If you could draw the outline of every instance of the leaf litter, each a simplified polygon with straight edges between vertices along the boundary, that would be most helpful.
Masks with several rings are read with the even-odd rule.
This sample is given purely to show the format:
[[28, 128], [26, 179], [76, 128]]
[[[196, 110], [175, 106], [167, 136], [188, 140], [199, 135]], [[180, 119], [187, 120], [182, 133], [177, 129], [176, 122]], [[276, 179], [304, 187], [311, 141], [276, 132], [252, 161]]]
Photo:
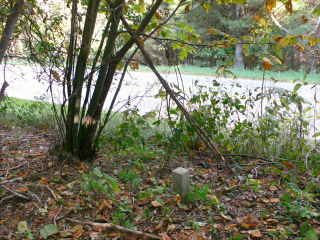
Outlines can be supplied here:
[[[0, 183], [0, 239], [161, 239], [165, 240], [240, 239], [318, 239], [320, 227], [319, 210], [319, 194], [302, 196], [303, 191], [297, 195], [289, 190], [282, 176], [294, 174], [294, 165], [286, 162], [278, 166], [271, 165], [261, 166], [253, 164], [237, 170], [237, 178], [228, 176], [225, 169], [217, 169], [216, 160], [203, 151], [194, 151], [190, 160], [190, 154], [166, 154], [165, 149], [157, 152], [149, 149], [136, 153], [128, 151], [106, 155], [107, 150], [100, 151], [95, 163], [58, 161], [57, 155], [50, 152], [55, 143], [54, 134], [48, 129], [25, 128], [1, 126]], [[183, 202], [180, 196], [172, 192], [170, 176], [172, 169], [183, 166], [191, 172], [193, 183], [192, 196], [187, 202]], [[109, 183], [108, 180], [116, 179], [119, 190], [99, 188]], [[310, 181], [311, 175], [301, 173], [301, 189]], [[93, 179], [98, 178], [97, 182], [91, 182], [91, 186], [86, 185], [85, 179]], [[101, 169], [95, 174], [91, 175], [95, 168]], [[308, 199], [311, 204], [304, 204]]]

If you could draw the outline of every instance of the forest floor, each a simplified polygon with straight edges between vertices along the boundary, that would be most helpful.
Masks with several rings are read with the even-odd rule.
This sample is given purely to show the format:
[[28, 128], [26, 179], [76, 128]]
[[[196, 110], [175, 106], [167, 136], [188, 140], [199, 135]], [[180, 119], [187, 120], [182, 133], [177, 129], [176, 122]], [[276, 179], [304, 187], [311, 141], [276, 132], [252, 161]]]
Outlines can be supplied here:
[[[237, 159], [237, 164], [232, 163], [231, 167], [236, 174], [227, 173], [228, 168], [216, 167], [219, 161], [204, 151], [189, 152], [188, 156], [152, 147], [141, 150], [131, 150], [114, 152], [103, 150], [98, 154], [96, 161], [90, 163], [59, 161], [53, 147], [55, 143], [52, 130], [43, 128], [6, 126], [1, 123], [0, 128], [0, 239], [142, 239], [187, 240], [218, 239], [318, 239], [317, 231], [320, 231], [319, 204], [319, 196], [302, 190], [306, 188], [312, 177], [309, 173], [298, 171], [293, 163], [287, 161], [281, 164], [251, 158]], [[180, 197], [171, 191], [171, 171], [177, 167], [185, 167], [190, 171], [194, 185], [188, 202], [182, 202]], [[289, 186], [287, 180], [294, 175], [299, 181], [299, 185]]]

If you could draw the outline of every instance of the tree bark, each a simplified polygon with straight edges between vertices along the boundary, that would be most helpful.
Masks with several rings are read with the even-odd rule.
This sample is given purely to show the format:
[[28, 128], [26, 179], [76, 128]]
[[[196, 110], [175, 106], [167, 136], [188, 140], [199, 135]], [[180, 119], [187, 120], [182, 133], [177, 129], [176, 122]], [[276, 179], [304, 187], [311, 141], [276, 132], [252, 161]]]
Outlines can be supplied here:
[[5, 55], [14, 31], [14, 29], [18, 21], [20, 15], [24, 6], [24, 0], [16, 0], [16, 3], [11, 10], [11, 12], [10, 14], [7, 18], [5, 27], [2, 35], [0, 41], [0, 63], [1, 63]]
[[234, 67], [243, 69], [245, 66], [244, 60], [243, 47], [242, 43], [241, 42], [236, 44], [235, 53], [235, 60]]
[[81, 46], [79, 55], [77, 59], [75, 74], [72, 85], [73, 85], [72, 94], [69, 100], [68, 112], [67, 114], [66, 137], [66, 150], [76, 156], [78, 155], [79, 144], [78, 143], [78, 138], [80, 118], [81, 94], [84, 81], [84, 77], [88, 59], [91, 48], [93, 32], [94, 32], [95, 25], [100, 3], [100, 0], [90, 0], [89, 3], [86, 14], [86, 18], [84, 26]]
[[0, 104], [3, 100], [5, 95], [5, 91], [6, 89], [9, 85], [5, 80], [1, 88], [0, 93]]
[[[243, 46], [240, 39], [239, 38], [237, 45], [236, 43], [235, 54], [235, 60], [234, 67], [243, 69], [245, 67], [244, 58], [243, 50]], [[242, 4], [236, 4], [236, 15], [237, 19], [239, 19], [241, 18]]]
[[[124, 44], [122, 48], [109, 59], [107, 57], [107, 72], [98, 76], [97, 83], [99, 82], [101, 88], [97, 90], [97, 86], [96, 86], [88, 108], [88, 111], [84, 120], [80, 127], [80, 135], [79, 149], [81, 149], [79, 156], [83, 159], [90, 159], [93, 155], [95, 151], [94, 144], [95, 136], [98, 124], [100, 120], [103, 107], [105, 101], [110, 89], [117, 67], [122, 60], [125, 55], [128, 51], [134, 44], [134, 40], [131, 38]], [[139, 26], [137, 31], [140, 33], [144, 32], [146, 28], [150, 22], [155, 13], [158, 9], [163, 1], [164, 0], [157, 0], [151, 8]], [[102, 67], [100, 71], [104, 71]]]

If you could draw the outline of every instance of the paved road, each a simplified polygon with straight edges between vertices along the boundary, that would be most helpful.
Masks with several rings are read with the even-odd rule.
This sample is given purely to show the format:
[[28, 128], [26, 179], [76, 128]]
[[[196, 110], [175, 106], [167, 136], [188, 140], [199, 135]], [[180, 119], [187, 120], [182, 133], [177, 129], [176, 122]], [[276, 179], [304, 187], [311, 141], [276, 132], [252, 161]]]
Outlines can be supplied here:
[[[10, 85], [7, 90], [8, 96], [29, 99], [35, 99], [41, 96], [49, 102], [50, 96], [48, 86], [47, 75], [43, 75], [41, 79], [38, 77], [41, 70], [36, 67], [23, 66], [19, 65], [8, 65], [5, 67], [0, 64], [0, 87], [4, 77]], [[130, 72], [125, 79], [123, 87], [118, 99], [118, 103], [116, 109], [124, 105], [129, 108], [137, 105], [141, 113], [147, 112], [154, 109], [158, 109], [161, 103], [160, 99], [156, 99], [153, 97], [159, 90], [161, 86], [152, 72]], [[261, 81], [244, 79], [216, 79], [224, 88], [231, 92], [243, 92], [247, 89], [261, 91]], [[194, 82], [197, 81], [202, 85], [211, 86], [212, 82], [215, 78], [203, 76], [183, 75], [184, 88], [189, 95], [194, 89]], [[306, 99], [313, 105], [315, 104], [315, 96], [320, 99], [320, 86], [310, 85], [306, 85], [299, 88], [299, 94]], [[265, 81], [265, 89], [275, 88], [280, 89], [293, 90], [295, 84], [288, 82], [280, 82], [276, 83]], [[61, 87], [54, 85], [54, 90], [55, 100], [62, 102]], [[162, 76], [171, 83], [177, 83], [177, 79], [175, 74], [166, 73]], [[116, 86], [115, 84], [107, 99], [105, 108], [107, 108]], [[242, 87], [234, 86], [234, 83], [239, 83]], [[320, 126], [320, 122], [315, 125]], [[138, 96], [145, 96], [142, 98], [136, 96]], [[125, 103], [131, 103], [129, 106]]]

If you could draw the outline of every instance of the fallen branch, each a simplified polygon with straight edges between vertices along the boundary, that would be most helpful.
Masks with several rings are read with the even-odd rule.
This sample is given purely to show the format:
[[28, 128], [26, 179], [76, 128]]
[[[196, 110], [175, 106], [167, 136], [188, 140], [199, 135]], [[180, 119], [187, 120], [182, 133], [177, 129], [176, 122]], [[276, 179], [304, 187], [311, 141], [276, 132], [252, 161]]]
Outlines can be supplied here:
[[5, 180], [1, 182], [0, 181], [0, 185], [8, 183], [11, 183], [17, 181], [23, 181], [23, 178], [19, 177], [15, 178], [9, 180]]
[[30, 200], [30, 198], [28, 198], [28, 197], [18, 193], [2, 185], [0, 185], [0, 187], [4, 189], [6, 191], [11, 193], [16, 196], [20, 198], [22, 198], [26, 200]]
[[152, 234], [146, 233], [136, 230], [129, 229], [118, 225], [116, 225], [109, 223], [100, 223], [85, 221], [75, 220], [70, 218], [66, 218], [67, 221], [72, 222], [79, 224], [83, 224], [90, 225], [94, 227], [102, 228], [107, 229], [115, 229], [121, 232], [134, 235], [135, 236], [144, 239], [157, 239], [161, 240], [162, 238], [159, 236]]
[[235, 156], [247, 158], [259, 159], [270, 163], [274, 163], [272, 164], [277, 163], [269, 159], [264, 157], [251, 155], [247, 154], [222, 154], [225, 156]]
[[16, 196], [13, 194], [11, 195], [10, 195], [1, 199], [0, 202], [0, 206], [1, 204], [1, 203], [8, 199], [14, 198]]

